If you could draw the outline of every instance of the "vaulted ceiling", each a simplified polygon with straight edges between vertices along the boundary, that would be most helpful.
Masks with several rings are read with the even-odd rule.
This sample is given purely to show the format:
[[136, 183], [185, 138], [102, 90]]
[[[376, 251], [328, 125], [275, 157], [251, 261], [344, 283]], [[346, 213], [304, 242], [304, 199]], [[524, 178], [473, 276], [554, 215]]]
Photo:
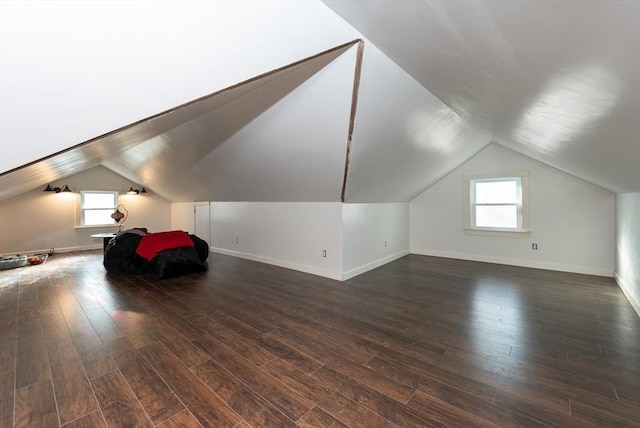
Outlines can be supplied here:
[[180, 3], [70, 2], [1, 2], [0, 13], [0, 199], [5, 199], [99, 164], [171, 200], [407, 202], [493, 141], [616, 193], [640, 192], [640, 3], [635, 1], [551, 2], [536, 1], [390, 0], [384, 1], [327, 0], [308, 2], [184, 2]]
[[490, 133], [494, 141], [616, 193], [640, 191], [640, 1], [576, 0], [559, 1], [449, 0], [403, 0], [385, 1], [323, 0], [335, 11], [445, 104], [467, 121]]

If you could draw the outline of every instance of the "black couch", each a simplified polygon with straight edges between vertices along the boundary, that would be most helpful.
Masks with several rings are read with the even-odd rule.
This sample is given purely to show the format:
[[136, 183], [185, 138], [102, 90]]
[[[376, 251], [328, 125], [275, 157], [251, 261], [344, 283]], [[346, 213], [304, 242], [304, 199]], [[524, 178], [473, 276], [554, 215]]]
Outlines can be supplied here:
[[[155, 253], [150, 260], [138, 254], [137, 250], [144, 237], [150, 234], [144, 229], [130, 229], [118, 233], [109, 243], [105, 249], [103, 264], [107, 272], [114, 274], [140, 274], [157, 273], [160, 278], [167, 278], [188, 273], [205, 271], [207, 267], [206, 263], [209, 253], [209, 247], [206, 241], [194, 235], [183, 232], [192, 242], [194, 246], [179, 246], [162, 250]], [[181, 231], [171, 231], [174, 237]]]

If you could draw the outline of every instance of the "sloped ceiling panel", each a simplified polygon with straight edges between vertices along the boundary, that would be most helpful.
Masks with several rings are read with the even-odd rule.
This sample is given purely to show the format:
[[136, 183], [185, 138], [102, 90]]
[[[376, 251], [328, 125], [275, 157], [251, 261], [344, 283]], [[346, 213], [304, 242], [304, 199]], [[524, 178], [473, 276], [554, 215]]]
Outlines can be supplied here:
[[207, 1], [193, 0], [152, 2], [148, 1], [35, 1], [0, 1], [0, 174], [9, 171], [205, 95], [222, 89], [359, 37], [357, 32], [319, 1], [292, 2], [287, 0], [225, 0]]
[[346, 150], [347, 134], [355, 61], [354, 48], [345, 53], [353, 43], [316, 57], [253, 84], [249, 90], [242, 84], [238, 96], [179, 126], [157, 134], [148, 140], [103, 162], [104, 166], [136, 182], [143, 183], [169, 200], [178, 201], [210, 200], [217, 201], [339, 201]]
[[614, 192], [640, 192], [640, 1], [575, 1], [547, 2], [535, 0], [512, 1], [490, 0], [470, 2], [466, 0], [399, 0], [389, 1], [323, 0], [326, 4], [353, 26], [432, 93], [466, 120], [489, 131], [495, 141]]
[[[66, 150], [48, 158], [0, 175], [0, 201], [20, 193], [101, 164], [125, 177], [153, 188], [155, 183], [161, 194], [163, 188], [157, 180], [165, 181], [169, 190], [173, 185], [175, 175], [190, 168], [223, 141], [252, 120], [352, 46], [353, 42], [311, 58], [194, 101]], [[183, 189], [173, 193], [168, 190], [162, 195], [171, 200], [181, 200], [178, 195], [187, 195], [186, 189], [194, 189], [193, 185], [185, 184]]]
[[105, 160], [118, 155], [129, 149], [153, 137], [183, 124], [213, 108], [218, 104], [228, 102], [229, 97], [238, 96], [251, 89], [253, 85], [248, 85], [236, 91], [227, 93], [215, 98], [211, 97], [195, 103], [163, 113], [70, 148], [47, 158], [7, 172], [0, 174], [0, 200], [4, 199], [34, 188], [98, 165]]
[[489, 134], [474, 127], [429, 92], [371, 44], [365, 46], [352, 149], [352, 159], [349, 169], [345, 201], [350, 203], [363, 202], [404, 202], [412, 200], [433, 183], [476, 153], [491, 142]]

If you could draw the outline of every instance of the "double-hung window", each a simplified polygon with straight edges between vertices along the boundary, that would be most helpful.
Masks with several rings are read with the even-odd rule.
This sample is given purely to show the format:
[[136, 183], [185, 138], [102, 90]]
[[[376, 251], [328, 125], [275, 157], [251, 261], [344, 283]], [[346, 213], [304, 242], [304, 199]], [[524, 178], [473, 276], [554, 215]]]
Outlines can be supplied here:
[[118, 191], [81, 191], [81, 222], [82, 226], [91, 226], [114, 225], [115, 221], [111, 216], [118, 205]]
[[465, 231], [472, 233], [507, 235], [514, 234], [518, 235], [529, 234], [528, 209], [528, 172], [523, 172], [494, 176], [475, 176], [466, 178], [467, 189], [466, 218]]

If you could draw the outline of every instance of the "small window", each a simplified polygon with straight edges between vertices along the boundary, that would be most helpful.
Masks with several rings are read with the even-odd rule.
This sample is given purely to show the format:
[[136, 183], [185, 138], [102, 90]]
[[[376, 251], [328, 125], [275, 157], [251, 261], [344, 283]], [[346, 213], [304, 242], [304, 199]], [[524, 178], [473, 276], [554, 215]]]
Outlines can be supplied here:
[[521, 173], [496, 176], [467, 177], [466, 228], [466, 232], [490, 232], [529, 234], [527, 197], [528, 183], [528, 173]]
[[118, 191], [81, 191], [81, 225], [86, 226], [114, 225], [115, 221], [111, 218], [111, 214], [115, 211], [118, 204]]

